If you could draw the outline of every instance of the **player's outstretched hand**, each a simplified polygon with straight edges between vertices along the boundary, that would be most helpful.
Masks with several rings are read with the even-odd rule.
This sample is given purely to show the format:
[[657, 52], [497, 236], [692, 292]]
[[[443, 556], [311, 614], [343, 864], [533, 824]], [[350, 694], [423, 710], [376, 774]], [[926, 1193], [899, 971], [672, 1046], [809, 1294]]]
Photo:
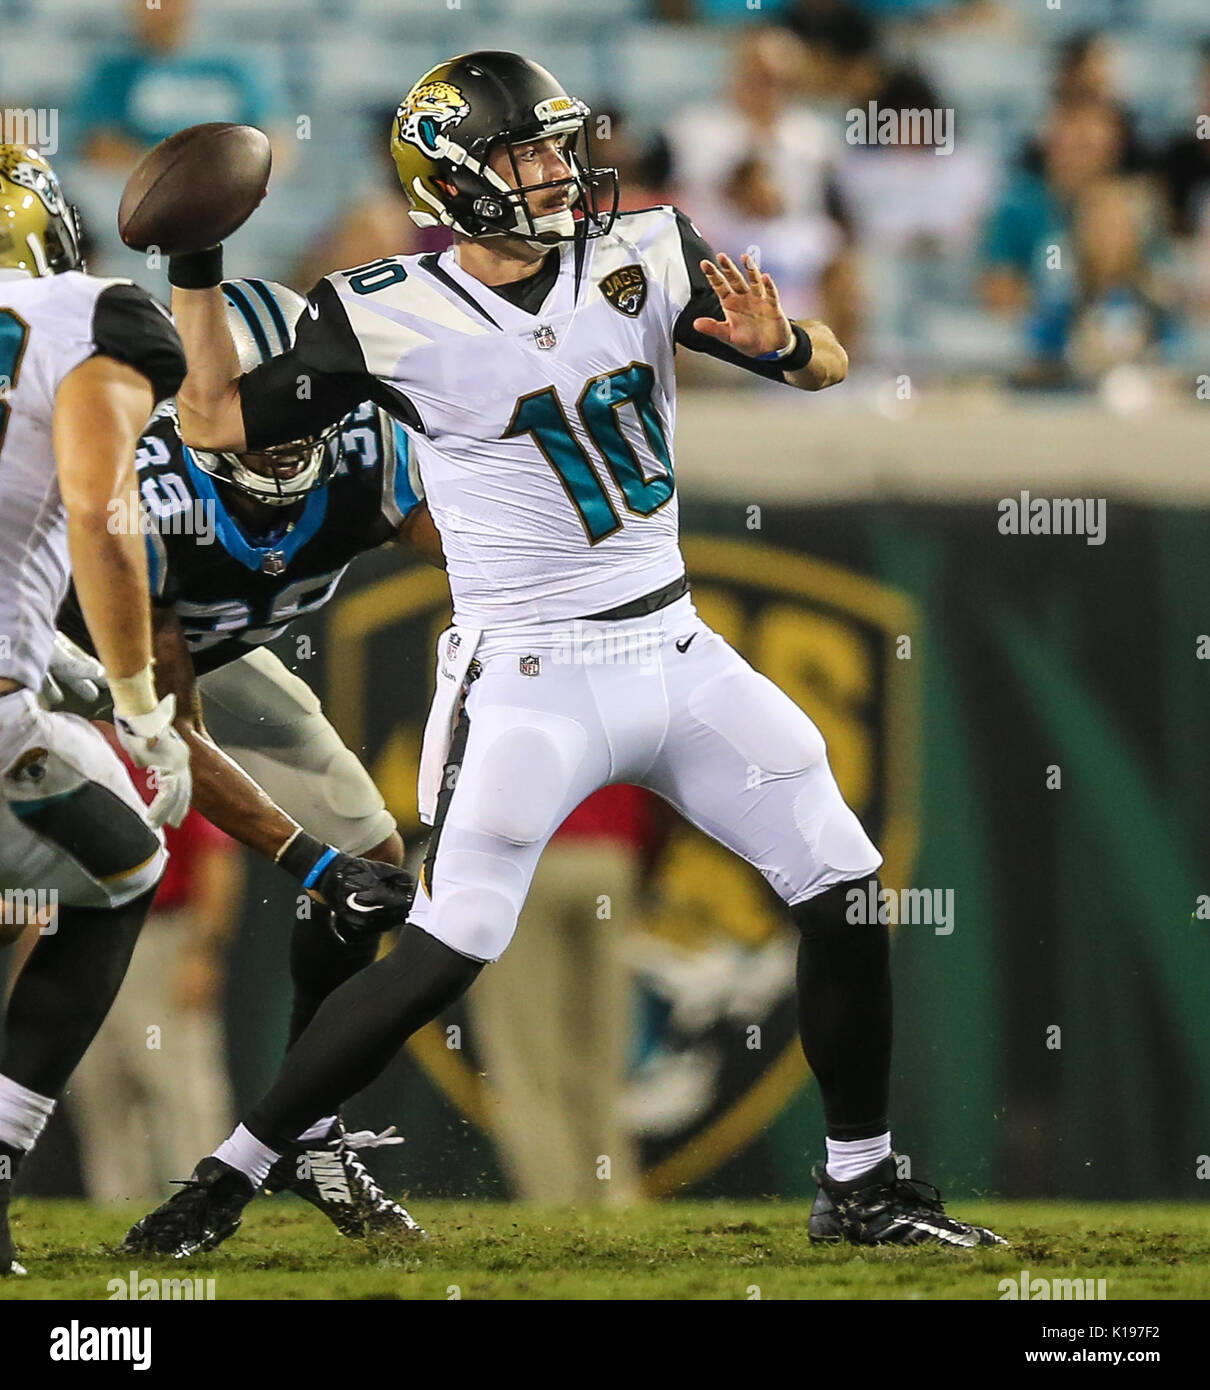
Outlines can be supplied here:
[[743, 271], [727, 255], [719, 253], [716, 264], [708, 259], [701, 262], [702, 271], [717, 294], [725, 317], [722, 321], [706, 317], [697, 318], [693, 325], [695, 331], [723, 342], [746, 356], [762, 357], [782, 351], [793, 341], [793, 329], [782, 309], [777, 289], [770, 275], [761, 271], [754, 258], [747, 253], [742, 257]]
[[137, 767], [150, 769], [156, 793], [148, 809], [148, 818], [157, 829], [165, 823], [179, 827], [188, 812], [192, 796], [189, 747], [173, 726], [175, 715], [175, 695], [170, 694], [163, 697], [152, 711], [141, 715], [113, 715], [118, 741]]
[[404, 925], [416, 886], [412, 876], [402, 869], [383, 862], [363, 859], [338, 853], [316, 880], [314, 886], [332, 912], [332, 930], [339, 940], [347, 945]]

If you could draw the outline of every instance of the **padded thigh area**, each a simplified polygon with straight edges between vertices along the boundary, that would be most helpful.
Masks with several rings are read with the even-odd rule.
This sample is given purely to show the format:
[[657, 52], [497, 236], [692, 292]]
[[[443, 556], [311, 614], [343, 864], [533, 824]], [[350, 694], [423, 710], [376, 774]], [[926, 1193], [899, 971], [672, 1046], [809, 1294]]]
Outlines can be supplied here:
[[470, 750], [460, 778], [460, 793], [453, 800], [452, 820], [517, 845], [533, 844], [545, 837], [555, 828], [564, 806], [569, 785], [587, 750], [588, 736], [583, 726], [573, 719], [537, 712], [491, 708], [473, 717]]
[[771, 776], [790, 776], [802, 772], [825, 759], [825, 741], [813, 722], [773, 683], [744, 664], [738, 664], [691, 690], [688, 700], [689, 713], [729, 743], [749, 766]]

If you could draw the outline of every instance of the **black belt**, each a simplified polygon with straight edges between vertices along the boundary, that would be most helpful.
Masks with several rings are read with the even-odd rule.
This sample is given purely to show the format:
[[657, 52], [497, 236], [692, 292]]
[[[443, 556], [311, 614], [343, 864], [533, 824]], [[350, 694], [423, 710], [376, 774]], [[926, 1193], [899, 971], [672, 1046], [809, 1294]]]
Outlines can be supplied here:
[[580, 621], [614, 621], [646, 616], [667, 606], [689, 593], [688, 575], [683, 574], [678, 579], [662, 588], [610, 610], [585, 617]]

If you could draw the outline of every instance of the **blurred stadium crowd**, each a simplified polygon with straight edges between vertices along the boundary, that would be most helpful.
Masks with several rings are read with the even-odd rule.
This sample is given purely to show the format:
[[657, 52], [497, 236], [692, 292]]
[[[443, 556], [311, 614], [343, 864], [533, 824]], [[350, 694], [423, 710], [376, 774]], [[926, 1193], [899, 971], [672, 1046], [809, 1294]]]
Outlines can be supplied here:
[[[856, 369], [954, 380], [991, 378], [1022, 387], [1088, 389], [1125, 365], [1175, 389], [1210, 345], [1210, 20], [1203, 0], [545, 0], [59, 0], [0, 0], [0, 109], [57, 112], [57, 165], [88, 219], [96, 271], [132, 275], [163, 292], [162, 274], [148, 272], [116, 242], [113, 213], [123, 179], [140, 152], [172, 130], [202, 119], [249, 120], [274, 132], [277, 170], [268, 200], [231, 247], [230, 267], [308, 288], [324, 272], [387, 254], [441, 245], [408, 223], [385, 149], [390, 113], [414, 80], [439, 59], [475, 47], [526, 49], [595, 107], [599, 161], [621, 168], [625, 207], [675, 199], [722, 249], [757, 247], [793, 312], [824, 316], [850, 347]], [[858, 143], [855, 113], [869, 113], [870, 109], [936, 113], [893, 144]]]

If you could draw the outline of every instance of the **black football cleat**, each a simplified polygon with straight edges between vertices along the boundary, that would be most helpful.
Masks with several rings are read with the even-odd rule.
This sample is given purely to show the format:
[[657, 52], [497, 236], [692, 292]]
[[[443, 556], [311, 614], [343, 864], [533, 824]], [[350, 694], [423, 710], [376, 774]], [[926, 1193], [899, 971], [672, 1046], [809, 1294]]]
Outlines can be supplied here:
[[248, 1177], [216, 1157], [210, 1156], [200, 1161], [191, 1178], [182, 1182], [181, 1190], [131, 1228], [120, 1246], [122, 1253], [161, 1253], [182, 1259], [214, 1248], [236, 1231], [242, 1223], [242, 1211], [257, 1191]]
[[358, 1150], [386, 1146], [404, 1142], [394, 1136], [394, 1127], [378, 1135], [371, 1131], [347, 1132], [339, 1119], [324, 1139], [283, 1156], [270, 1171], [265, 1186], [267, 1193], [293, 1192], [322, 1212], [344, 1236], [354, 1238], [383, 1235], [412, 1240], [427, 1240], [427, 1233], [403, 1207], [386, 1196], [359, 1158]]
[[24, 1276], [27, 1270], [17, 1261], [9, 1221], [9, 1207], [13, 1185], [23, 1152], [6, 1144], [0, 1144], [0, 1223], [0, 1278], [10, 1276]]
[[809, 1221], [808, 1231], [811, 1242], [865, 1245], [906, 1245], [939, 1244], [966, 1248], [1009, 1244], [986, 1228], [961, 1222], [946, 1214], [938, 1190], [928, 1183], [897, 1177], [896, 1155], [891, 1154], [867, 1173], [847, 1182], [838, 1182], [817, 1167], [813, 1175], [820, 1187]]

